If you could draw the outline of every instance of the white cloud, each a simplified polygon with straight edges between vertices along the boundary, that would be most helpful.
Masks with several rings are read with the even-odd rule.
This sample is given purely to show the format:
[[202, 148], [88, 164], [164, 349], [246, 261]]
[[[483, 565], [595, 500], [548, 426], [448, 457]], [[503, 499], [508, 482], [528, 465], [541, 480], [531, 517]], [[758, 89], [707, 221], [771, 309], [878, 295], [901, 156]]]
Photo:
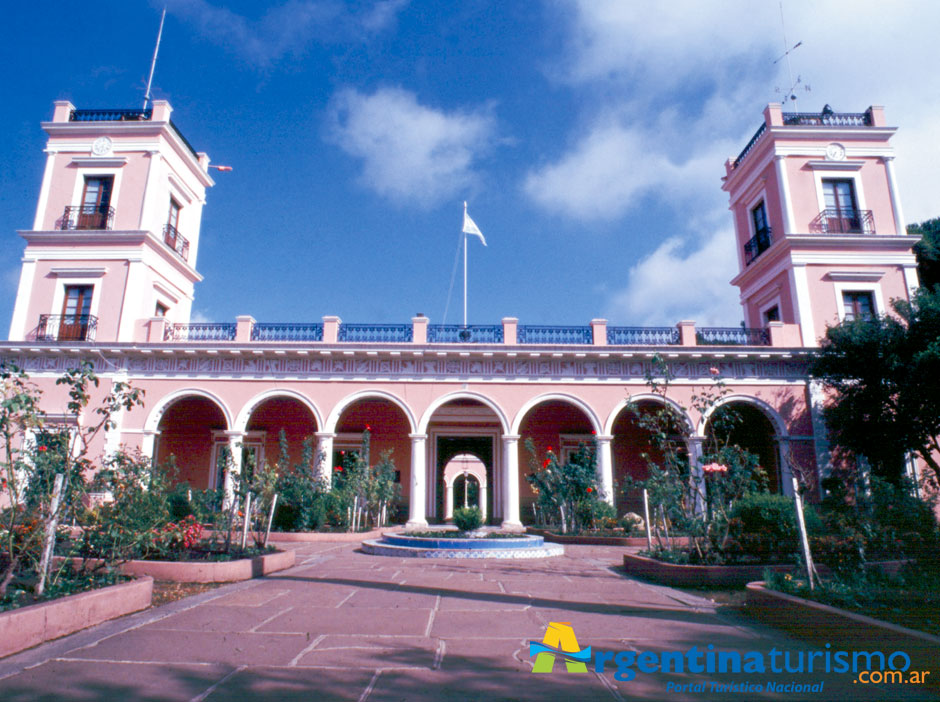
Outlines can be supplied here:
[[345, 152], [362, 160], [362, 182], [381, 195], [397, 202], [428, 206], [471, 186], [476, 179], [475, 164], [495, 141], [496, 121], [487, 110], [448, 113], [419, 104], [414, 94], [398, 88], [383, 88], [370, 95], [347, 88], [333, 97], [330, 111], [331, 137]]
[[352, 37], [362, 39], [390, 27], [408, 0], [379, 0], [359, 13], [355, 12], [336, 0], [291, 0], [269, 8], [258, 20], [251, 20], [225, 7], [218, 7], [205, 0], [168, 0], [168, 11], [186, 21], [192, 23], [203, 36], [241, 56], [252, 65], [265, 70], [285, 56], [302, 54], [310, 44], [316, 41], [329, 43]]
[[679, 320], [694, 319], [699, 326], [736, 326], [743, 316], [736, 289], [727, 283], [737, 273], [737, 258], [729, 253], [734, 251], [734, 237], [730, 229], [721, 229], [709, 235], [700, 246], [676, 237], [667, 239], [652, 253], [628, 269], [626, 286], [608, 296], [605, 315], [613, 323], [660, 326], [671, 326]]
[[662, 139], [664, 128], [649, 130], [608, 123], [593, 128], [567, 153], [556, 162], [530, 172], [524, 182], [524, 189], [528, 196], [545, 210], [579, 219], [611, 219], [621, 216], [637, 205], [644, 195], [654, 192], [691, 207], [691, 199], [715, 200], [715, 177], [729, 147], [724, 141], [702, 144], [698, 152], [677, 154], [675, 159], [665, 151], [670, 147], [669, 140]]

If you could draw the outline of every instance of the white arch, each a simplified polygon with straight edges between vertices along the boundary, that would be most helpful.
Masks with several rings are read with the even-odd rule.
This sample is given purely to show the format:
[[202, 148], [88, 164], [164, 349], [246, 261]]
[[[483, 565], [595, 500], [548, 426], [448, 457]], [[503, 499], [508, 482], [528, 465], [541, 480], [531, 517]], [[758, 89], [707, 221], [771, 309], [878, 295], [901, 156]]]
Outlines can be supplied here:
[[455, 391], [439, 397], [431, 403], [422, 416], [419, 424], [418, 433], [426, 433], [431, 420], [435, 411], [448, 402], [459, 399], [469, 399], [477, 401], [491, 409], [495, 413], [500, 424], [501, 432], [505, 435], [508, 431], [509, 422], [503, 409], [494, 401], [482, 394], [470, 391]]
[[614, 423], [621, 412], [631, 403], [650, 402], [667, 405], [675, 412], [677, 416], [684, 425], [689, 434], [693, 432], [694, 424], [687, 412], [684, 408], [675, 401], [670, 398], [664, 398], [660, 395], [653, 393], [643, 393], [639, 394], [631, 395], [617, 404], [606, 420], [603, 434], [612, 435]]
[[217, 395], [205, 390], [197, 388], [187, 388], [178, 390], [162, 397], [150, 412], [144, 425], [144, 431], [157, 431], [164, 412], [175, 402], [188, 396], [202, 397], [211, 401], [222, 411], [226, 424], [226, 429], [233, 428], [232, 414], [226, 403]]
[[247, 402], [240, 411], [235, 420], [234, 428], [238, 431], [246, 431], [247, 425], [253, 412], [264, 402], [269, 399], [281, 397], [293, 399], [299, 402], [310, 411], [314, 418], [318, 431], [323, 425], [321, 414], [313, 402], [302, 393], [289, 389], [271, 389], [260, 393]]
[[409, 433], [415, 433], [415, 418], [409, 406], [401, 399], [393, 394], [380, 390], [362, 390], [347, 396], [334, 406], [322, 428], [322, 432], [334, 433], [340, 418], [344, 410], [359, 400], [373, 398], [383, 399], [389, 401], [403, 411], [409, 424]]
[[786, 423], [773, 407], [764, 401], [752, 396], [737, 394], [732, 394], [722, 398], [702, 416], [697, 432], [697, 436], [704, 437], [708, 421], [717, 408], [730, 403], [738, 402], [754, 406], [770, 421], [775, 431], [775, 438], [779, 440], [788, 438]]
[[573, 405], [586, 414], [592, 427], [592, 429], [596, 434], [601, 432], [601, 424], [599, 419], [593, 409], [583, 401], [575, 396], [564, 393], [547, 393], [532, 398], [523, 405], [517, 413], [513, 421], [512, 426], [511, 433], [515, 435], [519, 434], [522, 422], [529, 411], [536, 406], [545, 402], [554, 401], [561, 401]]
[[[452, 487], [457, 477], [466, 472], [471, 476], [476, 478], [482, 487], [487, 487], [487, 481], [486, 470], [482, 461], [476, 455], [465, 453], [463, 454], [458, 454], [451, 458], [444, 467], [443, 476], [445, 487]], [[466, 464], [463, 469], [447, 471], [456, 461], [460, 461]]]

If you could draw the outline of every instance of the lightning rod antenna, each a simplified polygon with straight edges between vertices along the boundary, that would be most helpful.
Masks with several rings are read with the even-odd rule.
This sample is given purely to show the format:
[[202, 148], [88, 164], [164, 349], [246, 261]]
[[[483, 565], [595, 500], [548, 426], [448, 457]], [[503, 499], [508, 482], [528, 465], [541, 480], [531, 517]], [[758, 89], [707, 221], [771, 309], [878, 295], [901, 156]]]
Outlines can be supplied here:
[[792, 97], [794, 104], [794, 111], [798, 111], [796, 103], [796, 95], [793, 89], [794, 84], [792, 79], [792, 75], [790, 59], [790, 52], [789, 45], [787, 40], [783, 7], [783, 0], [780, 0], [779, 4], [782, 30], [788, 78], [788, 84], [790, 87], [788, 98]]
[[163, 28], [166, 14], [166, 6], [164, 6], [162, 13], [155, 47], [152, 59], [143, 106], [143, 109], [146, 110], [149, 102], [151, 101], [151, 89], [155, 66], [161, 41]]

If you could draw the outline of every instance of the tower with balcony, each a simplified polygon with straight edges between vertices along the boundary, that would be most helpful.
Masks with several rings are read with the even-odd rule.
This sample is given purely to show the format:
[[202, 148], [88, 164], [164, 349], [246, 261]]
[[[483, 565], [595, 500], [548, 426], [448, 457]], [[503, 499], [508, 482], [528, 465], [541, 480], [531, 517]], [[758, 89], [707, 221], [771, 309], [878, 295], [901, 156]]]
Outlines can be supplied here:
[[47, 158], [32, 229], [19, 232], [26, 241], [19, 285], [9, 336], [10, 341], [103, 342], [129, 342], [146, 340], [154, 319], [180, 323], [189, 322], [195, 283], [202, 279], [196, 269], [201, 217], [207, 188], [214, 184], [208, 174], [209, 156], [196, 152], [169, 118], [172, 109], [167, 102], [157, 100], [146, 110], [81, 110], [66, 101], [56, 102], [52, 120], [41, 125], [48, 135]]
[[846, 319], [888, 312], [891, 299], [908, 299], [918, 284], [913, 246], [918, 237], [907, 236], [895, 174], [893, 150], [889, 142], [897, 129], [886, 125], [883, 109], [876, 106], [858, 114], [834, 113], [827, 105], [821, 113], [785, 113], [779, 104], [771, 104], [764, 110], [764, 122], [738, 157], [727, 160], [723, 189], [728, 192], [735, 225], [739, 272], [731, 282], [739, 288], [747, 327], [762, 327], [773, 321], [799, 325], [803, 346], [816, 346], [828, 327]]

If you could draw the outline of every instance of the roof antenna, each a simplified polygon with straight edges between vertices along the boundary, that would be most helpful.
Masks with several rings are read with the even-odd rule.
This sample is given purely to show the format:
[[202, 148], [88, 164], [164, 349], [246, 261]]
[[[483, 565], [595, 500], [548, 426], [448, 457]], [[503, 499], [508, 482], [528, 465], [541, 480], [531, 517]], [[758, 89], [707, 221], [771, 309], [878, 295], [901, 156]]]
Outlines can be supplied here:
[[[790, 47], [787, 40], [783, 9], [783, 0], [780, 0], [779, 4], [784, 47], [785, 52], [772, 63], [778, 64], [781, 60], [786, 59], [787, 70], [789, 87], [782, 102], [785, 109], [789, 101], [793, 101], [794, 110], [796, 110], [796, 103], [797, 99], [796, 90], [797, 86], [801, 84], [801, 76], [798, 75], [796, 81], [793, 81], [790, 60], [790, 54], [802, 45], [802, 40]], [[807, 93], [811, 91], [811, 86], [805, 84], [804, 89]], [[781, 91], [778, 86], [774, 92], [780, 93]]]
[[166, 12], [166, 6], [164, 6], [161, 17], [155, 48], [152, 59], [143, 106], [143, 110], [146, 110], [149, 102], [151, 102], [151, 89], [155, 66], [161, 41]]

